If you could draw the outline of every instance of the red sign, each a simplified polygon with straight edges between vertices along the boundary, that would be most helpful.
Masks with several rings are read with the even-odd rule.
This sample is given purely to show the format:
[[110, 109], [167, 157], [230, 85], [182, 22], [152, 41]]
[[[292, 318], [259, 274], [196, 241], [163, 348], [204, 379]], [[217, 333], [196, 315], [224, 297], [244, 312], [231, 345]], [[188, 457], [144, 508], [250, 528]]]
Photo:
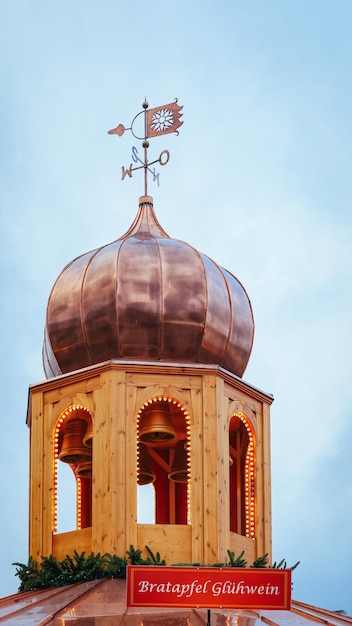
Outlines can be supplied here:
[[289, 610], [291, 605], [291, 570], [286, 569], [253, 568], [180, 567], [130, 565], [127, 569], [127, 607], [167, 607], [188, 608], [279, 609]]

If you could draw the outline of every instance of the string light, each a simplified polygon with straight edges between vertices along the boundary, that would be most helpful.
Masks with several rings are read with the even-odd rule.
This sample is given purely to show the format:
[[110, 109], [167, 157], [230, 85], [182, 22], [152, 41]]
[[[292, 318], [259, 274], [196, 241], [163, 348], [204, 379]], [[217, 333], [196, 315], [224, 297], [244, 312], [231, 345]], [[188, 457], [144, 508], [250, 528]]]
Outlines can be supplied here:
[[241, 412], [236, 412], [233, 416], [238, 417], [242, 422], [246, 430], [248, 437], [248, 442], [245, 459], [244, 470], [245, 475], [244, 478], [245, 491], [244, 495], [245, 507], [245, 536], [252, 539], [255, 539], [255, 516], [256, 512], [255, 485], [255, 439], [252, 427], [245, 414]]
[[80, 530], [82, 526], [82, 484], [81, 479], [78, 475], [76, 478], [76, 522], [77, 530]]

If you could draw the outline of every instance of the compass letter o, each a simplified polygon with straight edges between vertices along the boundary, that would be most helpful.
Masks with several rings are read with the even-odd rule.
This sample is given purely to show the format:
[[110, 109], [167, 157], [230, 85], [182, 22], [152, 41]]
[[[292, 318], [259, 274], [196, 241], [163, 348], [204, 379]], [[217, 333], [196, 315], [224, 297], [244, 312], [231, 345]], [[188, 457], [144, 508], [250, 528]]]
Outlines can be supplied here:
[[167, 150], [165, 150], [160, 153], [159, 160], [160, 165], [163, 166], [167, 164], [169, 160], [170, 156], [169, 151]]

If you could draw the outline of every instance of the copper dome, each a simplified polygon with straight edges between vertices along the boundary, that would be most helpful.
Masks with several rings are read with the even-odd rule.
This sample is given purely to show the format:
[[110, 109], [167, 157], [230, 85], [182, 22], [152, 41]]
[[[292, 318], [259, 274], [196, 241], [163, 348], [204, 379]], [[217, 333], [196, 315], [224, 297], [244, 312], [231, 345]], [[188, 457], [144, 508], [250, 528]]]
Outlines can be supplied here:
[[56, 280], [48, 301], [43, 350], [44, 371], [48, 378], [113, 359], [165, 361], [188, 363], [216, 364], [238, 376], [243, 375], [251, 353], [254, 331], [254, 323], [250, 301], [241, 283], [230, 273], [188, 244], [169, 237], [158, 222], [153, 209], [152, 197], [142, 196], [137, 217], [127, 233], [114, 242], [80, 256], [67, 265]]

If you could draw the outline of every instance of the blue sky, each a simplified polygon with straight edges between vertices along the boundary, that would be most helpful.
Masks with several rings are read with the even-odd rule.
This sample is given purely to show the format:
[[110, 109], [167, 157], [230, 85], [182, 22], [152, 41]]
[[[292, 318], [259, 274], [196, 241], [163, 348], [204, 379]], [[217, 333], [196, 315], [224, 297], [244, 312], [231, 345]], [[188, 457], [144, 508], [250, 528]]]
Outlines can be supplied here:
[[160, 186], [148, 183], [159, 221], [170, 236], [187, 241], [235, 274], [247, 289], [254, 310], [256, 333], [252, 356], [244, 377], [249, 383], [275, 395], [272, 416], [273, 559], [302, 563], [294, 573], [294, 598], [330, 609], [344, 609], [352, 616], [352, 548], [351, 533], [352, 501], [352, 387], [351, 383], [352, 175], [352, 5], [350, 0], [283, 0], [144, 2], [73, 0], [2, 0], [0, 7], [0, 69], [2, 98], [0, 103], [1, 301], [1, 393], [0, 486], [2, 503], [0, 518], [0, 597], [13, 592], [19, 587], [12, 562], [27, 560], [28, 496], [28, 432], [25, 423], [28, 386], [43, 379], [41, 352], [46, 306], [51, 287], [62, 268], [76, 256], [123, 235], [133, 220], [143, 188], [142, 175], [121, 181], [121, 167], [131, 163], [132, 136], [110, 137], [106, 131], [122, 122], [127, 127], [146, 97], [151, 107], [165, 104], [177, 97], [183, 108], [184, 124], [178, 137], [171, 135], [151, 141], [150, 158], [157, 158], [164, 148], [170, 151], [170, 162], [160, 170]]

